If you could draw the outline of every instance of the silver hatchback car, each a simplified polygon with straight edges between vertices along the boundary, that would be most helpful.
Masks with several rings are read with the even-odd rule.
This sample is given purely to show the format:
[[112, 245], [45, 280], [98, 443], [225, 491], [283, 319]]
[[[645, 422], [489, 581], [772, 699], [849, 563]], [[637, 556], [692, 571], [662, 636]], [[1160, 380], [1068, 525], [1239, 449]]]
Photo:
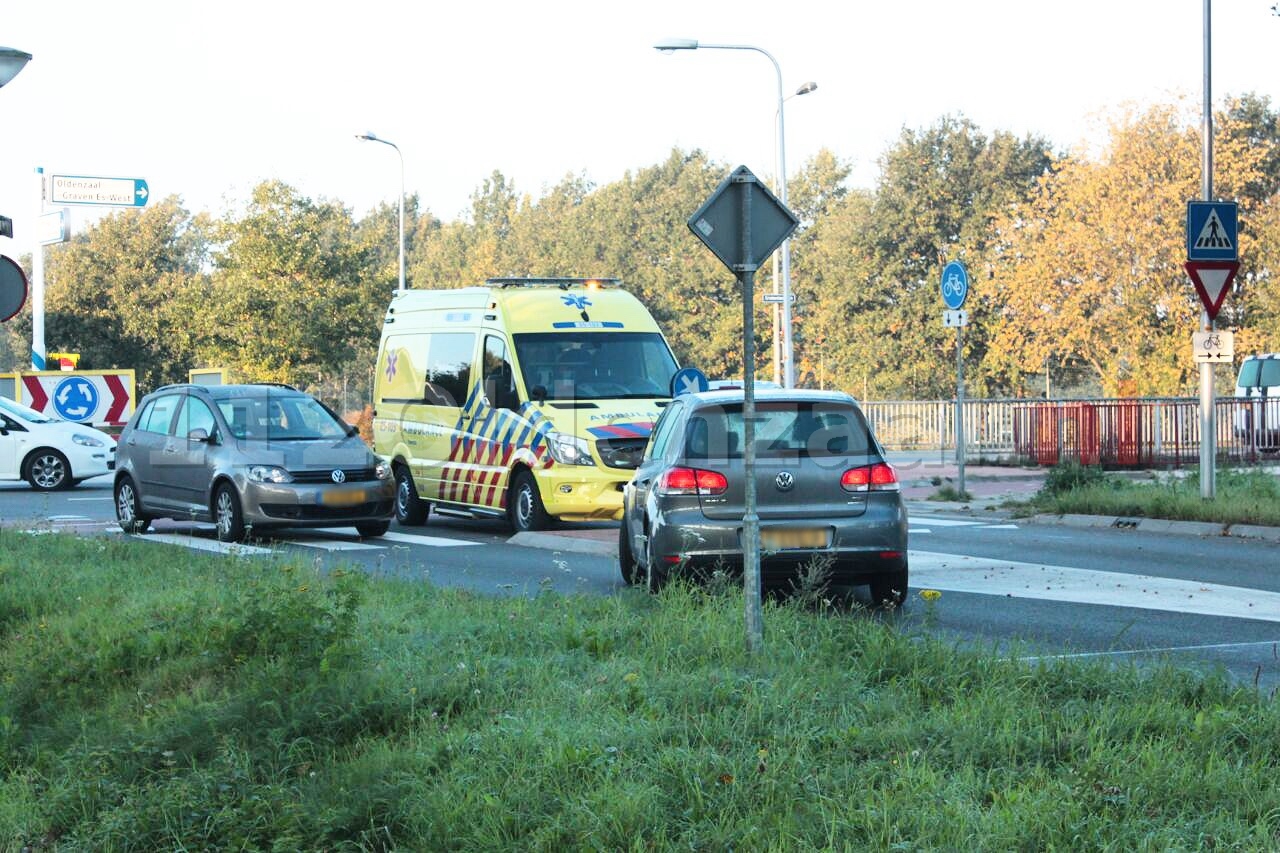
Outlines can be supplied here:
[[119, 437], [114, 492], [117, 520], [126, 532], [144, 532], [154, 518], [164, 517], [215, 522], [219, 540], [242, 541], [248, 532], [281, 527], [354, 526], [361, 536], [376, 537], [387, 532], [394, 509], [395, 485], [388, 465], [378, 460], [354, 429], [318, 400], [287, 385], [253, 384], [245, 385], [173, 385], [163, 387], [145, 397]]
[[[807, 564], [816, 560], [826, 568], [828, 585], [850, 592], [855, 586], [869, 585], [873, 603], [901, 604], [906, 598], [908, 581], [908, 519], [897, 478], [854, 399], [843, 393], [769, 388], [757, 394], [755, 427], [757, 511], [760, 519], [762, 582], [773, 587], [796, 581]], [[723, 567], [740, 571], [743, 563], [743, 524], [746, 477], [743, 448], [743, 391], [734, 389], [675, 397], [655, 426], [641, 464], [624, 490], [624, 511], [619, 534], [619, 558], [623, 579], [656, 589], [676, 570]]]

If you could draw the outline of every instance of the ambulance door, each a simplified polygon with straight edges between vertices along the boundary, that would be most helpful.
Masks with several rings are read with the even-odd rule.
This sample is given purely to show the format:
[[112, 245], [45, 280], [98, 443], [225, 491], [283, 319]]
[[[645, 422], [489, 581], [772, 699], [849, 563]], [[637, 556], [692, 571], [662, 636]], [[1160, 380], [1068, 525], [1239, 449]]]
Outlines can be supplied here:
[[475, 471], [476, 442], [472, 433], [472, 424], [479, 397], [472, 375], [478, 336], [473, 332], [432, 332], [428, 335], [426, 368], [421, 411], [427, 440], [423, 448], [421, 477], [418, 481], [420, 497], [426, 500], [456, 503], [470, 503]]

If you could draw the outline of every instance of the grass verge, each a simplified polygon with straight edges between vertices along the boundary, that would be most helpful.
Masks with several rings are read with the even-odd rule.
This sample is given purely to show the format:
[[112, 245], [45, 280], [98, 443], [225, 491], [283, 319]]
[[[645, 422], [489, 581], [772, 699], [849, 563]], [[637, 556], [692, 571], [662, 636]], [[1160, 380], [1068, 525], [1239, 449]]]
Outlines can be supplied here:
[[[744, 652], [741, 596], [672, 585], [659, 596], [493, 598], [353, 573], [320, 574], [301, 563], [204, 556], [157, 544], [0, 531], [0, 843], [8, 850], [775, 849], [1275, 849], [1280, 842], [1280, 711], [1255, 691], [1169, 668], [1136, 669], [1083, 661], [1023, 664], [953, 647], [887, 619], [772, 603], [766, 609], [766, 655]], [[935, 592], [913, 607], [945, 607]]]
[[1223, 468], [1216, 471], [1215, 500], [1209, 501], [1201, 498], [1198, 469], [1190, 469], [1182, 476], [1162, 476], [1153, 480], [1138, 481], [1073, 462], [1051, 468], [1042, 490], [1029, 501], [1029, 508], [1040, 512], [1127, 516], [1240, 524], [1280, 526], [1280, 477], [1265, 470]]

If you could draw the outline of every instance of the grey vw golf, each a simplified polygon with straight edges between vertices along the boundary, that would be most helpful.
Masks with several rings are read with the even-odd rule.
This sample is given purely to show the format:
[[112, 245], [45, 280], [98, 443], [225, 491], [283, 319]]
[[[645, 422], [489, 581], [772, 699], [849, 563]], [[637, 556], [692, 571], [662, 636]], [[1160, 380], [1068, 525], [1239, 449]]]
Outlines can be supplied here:
[[119, 437], [114, 491], [117, 519], [125, 532], [142, 532], [157, 517], [213, 521], [222, 541], [242, 541], [248, 532], [287, 526], [354, 526], [362, 537], [382, 536], [388, 529], [393, 510], [395, 488], [389, 467], [377, 459], [354, 429], [312, 396], [283, 385], [253, 384], [245, 385], [169, 385], [146, 396]]
[[[755, 480], [761, 531], [762, 580], [772, 586], [795, 581], [807, 563], [818, 560], [827, 566], [829, 585], [841, 588], [868, 585], [874, 603], [901, 604], [906, 598], [908, 578], [908, 521], [897, 478], [854, 399], [843, 393], [781, 389], [761, 391], [757, 396]], [[619, 560], [624, 580], [657, 589], [674, 570], [723, 566], [740, 571], [743, 560], [742, 532], [745, 503], [745, 472], [743, 448], [743, 391], [710, 391], [676, 397], [656, 423], [640, 467], [624, 490], [624, 512], [619, 535]]]

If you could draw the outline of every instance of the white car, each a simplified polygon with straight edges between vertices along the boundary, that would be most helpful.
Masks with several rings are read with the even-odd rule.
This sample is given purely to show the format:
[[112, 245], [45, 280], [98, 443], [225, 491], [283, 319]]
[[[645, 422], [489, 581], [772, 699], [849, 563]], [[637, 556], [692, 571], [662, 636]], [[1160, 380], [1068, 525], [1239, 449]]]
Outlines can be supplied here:
[[49, 416], [0, 396], [0, 480], [27, 480], [34, 489], [44, 491], [68, 488], [88, 478], [105, 474], [114, 468], [116, 442], [112, 436], [93, 427]]

